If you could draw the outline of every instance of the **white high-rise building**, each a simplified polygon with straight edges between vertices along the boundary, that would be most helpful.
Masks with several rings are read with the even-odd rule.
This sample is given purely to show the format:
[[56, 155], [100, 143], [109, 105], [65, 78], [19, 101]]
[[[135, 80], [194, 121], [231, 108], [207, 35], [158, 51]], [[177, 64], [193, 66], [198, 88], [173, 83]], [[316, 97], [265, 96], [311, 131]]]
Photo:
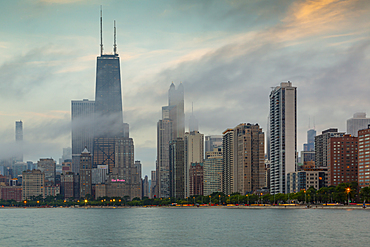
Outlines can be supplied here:
[[270, 94], [270, 121], [269, 125], [270, 129], [270, 194], [287, 193], [287, 173], [296, 171], [297, 149], [297, 91], [295, 86], [294, 88], [289, 80], [288, 82], [283, 82], [278, 86], [273, 88]]
[[184, 170], [185, 182], [185, 197], [189, 197], [190, 195], [190, 183], [189, 170], [191, 166], [192, 163], [203, 163], [204, 157], [204, 135], [200, 133], [198, 132], [200, 131], [193, 131], [191, 132], [186, 132], [185, 135], [184, 149], [185, 153], [185, 166]]
[[369, 124], [370, 124], [370, 118], [366, 118], [366, 113], [360, 112], [361, 113], [356, 113], [352, 116], [354, 117], [347, 120], [347, 133], [353, 135], [351, 136], [357, 137], [358, 135], [358, 131], [363, 129], [367, 129]]

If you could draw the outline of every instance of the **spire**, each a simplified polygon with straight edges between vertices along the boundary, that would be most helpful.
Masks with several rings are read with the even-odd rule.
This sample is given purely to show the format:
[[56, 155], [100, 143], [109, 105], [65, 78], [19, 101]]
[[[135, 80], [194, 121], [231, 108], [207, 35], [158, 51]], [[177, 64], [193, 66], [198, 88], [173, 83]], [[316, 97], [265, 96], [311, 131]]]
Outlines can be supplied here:
[[103, 45], [102, 30], [102, 7], [101, 5], [100, 14], [100, 42], [101, 40], [100, 47], [101, 48], [100, 51], [101, 49], [100, 54], [102, 57], [103, 53]]
[[117, 55], [117, 51], [116, 36], [116, 22], [114, 19], [114, 55]]

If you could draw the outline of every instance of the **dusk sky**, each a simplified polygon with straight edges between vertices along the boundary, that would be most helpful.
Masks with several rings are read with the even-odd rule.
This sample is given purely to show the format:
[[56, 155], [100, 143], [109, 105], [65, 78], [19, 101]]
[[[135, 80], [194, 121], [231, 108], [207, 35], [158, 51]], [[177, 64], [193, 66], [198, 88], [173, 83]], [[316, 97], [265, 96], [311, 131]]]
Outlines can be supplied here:
[[289, 79], [297, 88], [298, 102], [298, 152], [305, 141], [310, 119], [312, 128], [314, 119], [317, 132], [336, 126], [340, 131], [346, 131], [346, 121], [357, 112], [366, 112], [370, 115], [369, 79], [370, 71], [370, 0], [334, 0], [291, 1], [287, 0], [243, 1], [234, 0], [214, 1], [151, 1], [39, 0], [0, 0], [0, 159], [10, 155], [14, 143], [15, 121], [22, 120], [24, 125], [25, 161], [48, 157], [58, 160], [62, 154], [62, 148], [71, 146], [70, 110], [71, 100], [94, 99], [96, 59], [100, 51], [99, 25], [100, 5], [103, 6], [103, 40], [105, 53], [113, 53], [113, 20], [117, 21], [117, 41], [121, 62], [121, 73], [124, 121], [130, 124], [130, 135], [135, 141], [135, 160], [141, 160], [143, 165], [143, 177], [155, 169], [156, 151], [156, 125], [161, 116], [161, 107], [167, 105], [167, 92], [171, 83], [183, 83], [185, 92], [186, 130], [191, 112], [191, 106], [194, 101], [194, 114], [199, 121], [200, 132], [206, 135], [220, 135], [225, 129], [234, 127], [240, 123], [258, 123], [266, 132], [270, 89]]

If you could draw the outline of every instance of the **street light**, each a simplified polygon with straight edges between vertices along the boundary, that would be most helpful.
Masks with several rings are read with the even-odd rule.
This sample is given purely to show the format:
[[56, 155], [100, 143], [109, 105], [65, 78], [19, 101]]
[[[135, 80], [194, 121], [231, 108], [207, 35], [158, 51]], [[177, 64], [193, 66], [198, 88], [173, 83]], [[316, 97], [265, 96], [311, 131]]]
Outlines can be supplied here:
[[307, 203], [306, 200], [306, 190], [304, 190], [305, 196], [305, 205]]
[[193, 197], [193, 200], [195, 206], [195, 197]]
[[219, 195], [219, 206], [221, 203], [221, 195]]
[[346, 188], [348, 199], [348, 206], [349, 204], [350, 196], [349, 191], [350, 193], [350, 188], [348, 188], [350, 187]]
[[249, 207], [249, 195], [247, 193], [246, 197], [247, 195], [247, 204]]
[[231, 203], [230, 194], [229, 196], [228, 194], [229, 200], [230, 205]]
[[84, 200], [85, 204], [85, 208], [86, 207], [86, 203], [89, 201], [86, 199]]
[[261, 191], [260, 196], [261, 194], [260, 199], [262, 205], [262, 197], [263, 193]]
[[209, 195], [209, 203], [211, 206], [211, 195]]

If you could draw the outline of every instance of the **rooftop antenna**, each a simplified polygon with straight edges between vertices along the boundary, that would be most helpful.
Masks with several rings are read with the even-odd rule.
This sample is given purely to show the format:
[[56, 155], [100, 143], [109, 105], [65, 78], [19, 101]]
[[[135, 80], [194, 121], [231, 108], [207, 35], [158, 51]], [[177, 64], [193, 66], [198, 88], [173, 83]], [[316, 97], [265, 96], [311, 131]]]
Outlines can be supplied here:
[[315, 117], [313, 117], [313, 129], [315, 129]]
[[100, 34], [101, 44], [100, 42], [101, 53], [100, 53], [102, 57], [103, 53], [103, 45], [102, 30], [102, 5], [99, 7], [101, 7], [100, 12]]
[[114, 19], [114, 55], [117, 55], [117, 51], [116, 38], [116, 22]]

